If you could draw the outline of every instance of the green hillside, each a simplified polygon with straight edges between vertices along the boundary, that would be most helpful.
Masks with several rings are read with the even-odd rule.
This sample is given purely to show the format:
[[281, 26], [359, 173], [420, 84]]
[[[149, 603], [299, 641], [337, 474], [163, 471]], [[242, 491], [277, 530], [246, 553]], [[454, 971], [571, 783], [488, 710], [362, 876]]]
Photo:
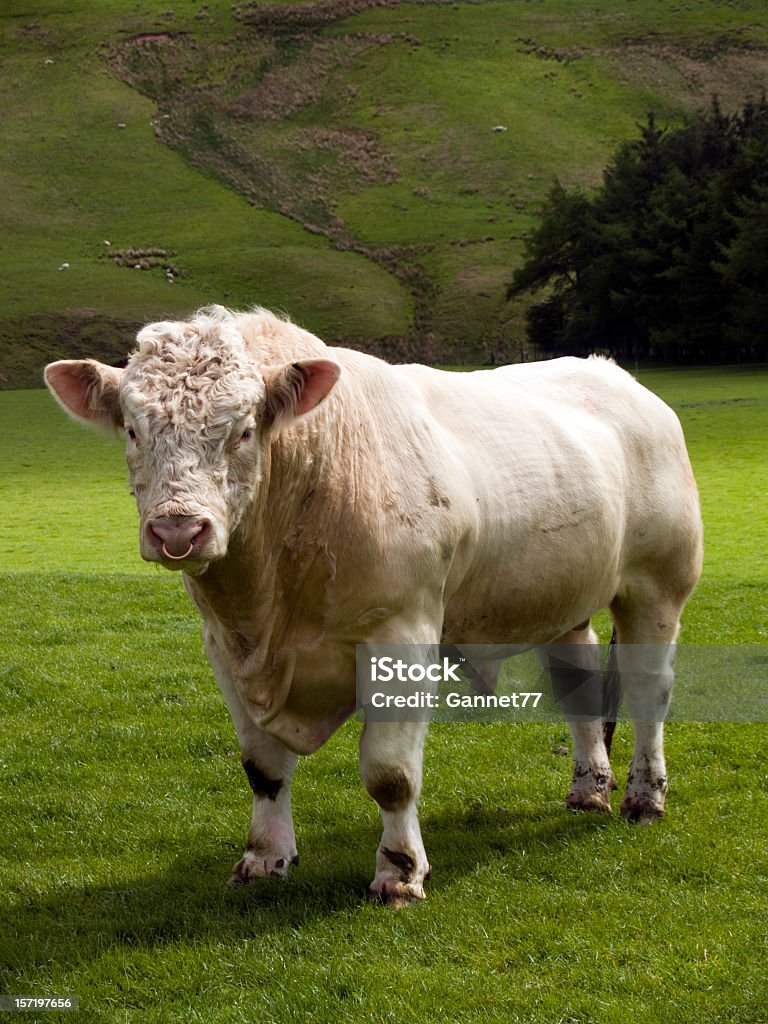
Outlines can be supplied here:
[[595, 183], [616, 142], [632, 134], [650, 107], [671, 123], [718, 93], [727, 110], [768, 86], [768, 19], [759, 0], [632, 0], [541, 0], [317, 0], [313, 3], [223, 4], [171, 0], [172, 7], [134, 0], [7, 0], [0, 13], [0, 281], [0, 387], [34, 386], [50, 356], [81, 352], [119, 359], [138, 323], [216, 302], [281, 308], [328, 340], [360, 342], [397, 356], [468, 361], [518, 351], [523, 333], [520, 311], [505, 301], [505, 289], [543, 196], [556, 175], [567, 185]]

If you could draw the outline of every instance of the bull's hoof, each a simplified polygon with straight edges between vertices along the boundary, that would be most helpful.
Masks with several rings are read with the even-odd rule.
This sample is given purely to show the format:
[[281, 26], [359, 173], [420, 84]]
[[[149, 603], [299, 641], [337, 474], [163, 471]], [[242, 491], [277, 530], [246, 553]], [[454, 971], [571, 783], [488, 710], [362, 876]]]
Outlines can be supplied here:
[[289, 867], [299, 863], [298, 853], [290, 859], [268, 854], [263, 854], [248, 850], [234, 868], [227, 884], [232, 888], [250, 884], [254, 879], [271, 877], [283, 879], [287, 878]]
[[611, 814], [612, 810], [609, 797], [607, 794], [577, 790], [571, 790], [566, 799], [566, 806], [568, 810], [576, 812], [582, 811], [586, 812]]
[[406, 883], [391, 877], [385, 877], [374, 881], [368, 888], [367, 895], [368, 901], [384, 904], [393, 909], [400, 909], [425, 899], [425, 894], [422, 885], [410, 882]]
[[575, 767], [573, 783], [566, 799], [566, 807], [572, 811], [583, 811], [595, 813], [612, 813], [610, 798], [611, 794], [617, 787], [617, 782], [610, 768], [597, 771], [591, 768], [583, 769]]
[[641, 825], [648, 825], [664, 816], [664, 806], [647, 796], [636, 794], [625, 796], [621, 806], [621, 814], [628, 822]]

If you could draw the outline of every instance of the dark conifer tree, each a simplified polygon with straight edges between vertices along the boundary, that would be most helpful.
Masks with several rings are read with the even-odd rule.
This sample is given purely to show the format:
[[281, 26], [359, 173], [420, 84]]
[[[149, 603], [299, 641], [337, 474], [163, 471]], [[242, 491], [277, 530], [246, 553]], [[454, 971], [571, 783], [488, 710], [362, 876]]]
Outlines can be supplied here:
[[604, 173], [602, 186], [591, 195], [554, 184], [547, 197], [539, 224], [527, 238], [525, 258], [508, 289], [509, 296], [546, 291], [546, 296], [528, 310], [528, 335], [543, 354], [607, 351], [622, 359], [661, 359], [679, 362], [714, 362], [764, 357], [768, 280], [768, 106], [764, 98], [758, 103], [747, 103], [738, 115], [725, 115], [715, 99], [709, 110], [675, 130], [662, 130], [650, 114], [637, 139], [621, 144]]

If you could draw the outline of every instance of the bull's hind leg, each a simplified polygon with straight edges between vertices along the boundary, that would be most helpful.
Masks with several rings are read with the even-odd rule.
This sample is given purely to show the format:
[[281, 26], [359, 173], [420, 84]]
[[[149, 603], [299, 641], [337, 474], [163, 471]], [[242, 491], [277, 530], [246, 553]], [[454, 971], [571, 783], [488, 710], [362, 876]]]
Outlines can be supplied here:
[[628, 821], [648, 823], [663, 815], [667, 784], [667, 777], [663, 746], [664, 721], [669, 707], [674, 679], [674, 653], [683, 601], [671, 600], [654, 585], [645, 581], [626, 590], [611, 606], [618, 641], [615, 651], [616, 665], [634, 733], [634, 750], [621, 812]]
[[603, 734], [602, 715], [602, 691], [598, 640], [593, 630], [587, 626], [570, 632], [538, 651], [539, 660], [550, 675], [553, 692], [568, 722], [572, 740], [573, 754], [573, 780], [566, 799], [566, 806], [573, 811], [611, 812], [610, 795], [617, 785], [610, 767]]
[[368, 890], [370, 898], [397, 906], [424, 898], [423, 884], [430, 870], [422, 840], [418, 818], [417, 807], [421, 787], [423, 751], [427, 722], [367, 722], [360, 738], [360, 768], [367, 791], [379, 805], [383, 826], [383, 833], [376, 857], [376, 875]]

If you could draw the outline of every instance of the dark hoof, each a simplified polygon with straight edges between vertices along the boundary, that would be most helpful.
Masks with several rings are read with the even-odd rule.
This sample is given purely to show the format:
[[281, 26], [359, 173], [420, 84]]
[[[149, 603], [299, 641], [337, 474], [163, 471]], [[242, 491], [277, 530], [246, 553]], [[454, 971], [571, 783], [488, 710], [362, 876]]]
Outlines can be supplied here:
[[392, 909], [400, 909], [425, 899], [425, 895], [422, 887], [413, 883], [405, 883], [394, 878], [387, 877], [371, 884], [367, 890], [367, 899], [371, 902], [379, 903], [387, 906]]
[[407, 893], [398, 895], [384, 892], [375, 892], [370, 886], [366, 893], [366, 898], [368, 902], [384, 905], [393, 910], [399, 910], [417, 903], [426, 897], [418, 897]]
[[612, 810], [608, 796], [598, 793], [589, 793], [577, 790], [569, 792], [566, 801], [566, 806], [568, 810], [610, 814]]
[[227, 884], [232, 888], [250, 884], [253, 880], [263, 878], [275, 878], [286, 879], [290, 865], [298, 864], [298, 854], [289, 861], [286, 857], [275, 857], [271, 855], [258, 854], [254, 851], [248, 850], [234, 868]]
[[249, 869], [249, 865], [243, 857], [234, 867], [232, 873], [227, 883], [228, 887], [233, 888], [248, 885], [254, 876]]
[[664, 816], [664, 808], [650, 798], [644, 796], [634, 795], [625, 797], [621, 806], [621, 814], [628, 822], [641, 825], [648, 825]]

